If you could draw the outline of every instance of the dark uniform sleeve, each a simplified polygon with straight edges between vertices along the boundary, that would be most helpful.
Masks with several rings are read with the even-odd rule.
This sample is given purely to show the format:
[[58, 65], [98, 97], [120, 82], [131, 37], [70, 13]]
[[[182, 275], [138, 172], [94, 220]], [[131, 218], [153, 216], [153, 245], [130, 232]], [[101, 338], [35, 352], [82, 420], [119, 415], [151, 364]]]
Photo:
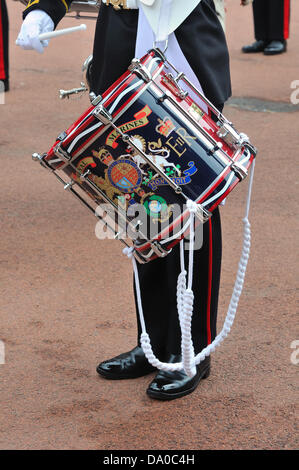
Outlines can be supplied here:
[[30, 0], [26, 8], [23, 13], [23, 20], [29, 12], [38, 9], [45, 11], [52, 19], [56, 27], [59, 22], [64, 16], [67, 12], [73, 0]]

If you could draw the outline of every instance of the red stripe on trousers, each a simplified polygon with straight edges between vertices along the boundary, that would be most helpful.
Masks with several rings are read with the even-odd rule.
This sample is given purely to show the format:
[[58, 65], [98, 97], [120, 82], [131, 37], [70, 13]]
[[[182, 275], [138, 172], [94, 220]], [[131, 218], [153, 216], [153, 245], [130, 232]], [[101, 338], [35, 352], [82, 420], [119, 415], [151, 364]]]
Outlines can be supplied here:
[[290, 12], [290, 0], [284, 0], [284, 38], [285, 40], [289, 38], [289, 30]]
[[3, 34], [4, 34], [2, 22], [2, 12], [1, 1], [0, 4], [0, 80], [4, 80], [6, 78], [4, 62], [4, 51]]
[[211, 302], [212, 280], [212, 276], [213, 254], [213, 249], [212, 245], [213, 241], [212, 234], [212, 223], [210, 218], [208, 222], [209, 226], [209, 259], [208, 280], [208, 285], [207, 306], [207, 344], [211, 344], [211, 327], [210, 322], [211, 306]]

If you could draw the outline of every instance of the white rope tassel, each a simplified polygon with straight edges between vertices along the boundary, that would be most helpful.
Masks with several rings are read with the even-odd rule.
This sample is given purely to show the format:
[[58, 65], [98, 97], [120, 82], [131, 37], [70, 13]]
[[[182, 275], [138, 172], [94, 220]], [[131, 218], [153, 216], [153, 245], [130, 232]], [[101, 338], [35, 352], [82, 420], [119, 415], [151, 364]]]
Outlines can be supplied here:
[[255, 159], [252, 164], [250, 175], [247, 198], [245, 216], [243, 219], [243, 245], [234, 287], [227, 313], [222, 330], [216, 337], [212, 343], [205, 348], [196, 356], [195, 361], [197, 365], [213, 352], [222, 342], [227, 336], [230, 331], [234, 321], [239, 301], [242, 291], [248, 262], [250, 254], [251, 238], [251, 227], [248, 219], [249, 215], [251, 196], [255, 165]]
[[190, 214], [190, 247], [189, 256], [188, 279], [188, 287], [186, 287], [186, 279], [187, 273], [184, 264], [184, 239], [180, 243], [181, 272], [178, 278], [177, 291], [177, 303], [182, 339], [181, 343], [182, 359], [183, 368], [188, 376], [193, 377], [196, 373], [196, 369], [194, 357], [194, 348], [192, 338], [192, 321], [193, 311], [194, 295], [192, 290], [193, 270], [194, 238], [194, 234], [195, 214], [197, 210], [197, 204], [189, 199], [186, 204]]
[[240, 260], [236, 279], [231, 299], [225, 321], [223, 327], [221, 331], [217, 336], [212, 343], [205, 348], [196, 356], [195, 361], [197, 365], [213, 352], [215, 351], [216, 347], [218, 347], [227, 336], [230, 331], [234, 321], [239, 301], [243, 287], [245, 275], [250, 253], [251, 233], [249, 220], [246, 216], [243, 220], [244, 228], [244, 237], [242, 253]]

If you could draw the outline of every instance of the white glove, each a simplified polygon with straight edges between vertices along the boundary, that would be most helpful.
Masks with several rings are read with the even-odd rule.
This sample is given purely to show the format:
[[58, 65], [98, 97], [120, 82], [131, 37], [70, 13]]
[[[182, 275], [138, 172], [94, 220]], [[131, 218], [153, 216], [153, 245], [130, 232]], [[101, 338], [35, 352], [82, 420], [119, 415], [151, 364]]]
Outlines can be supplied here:
[[30, 12], [25, 18], [22, 25], [17, 39], [16, 44], [26, 50], [35, 50], [40, 53], [43, 53], [45, 47], [47, 47], [49, 42], [48, 40], [44, 40], [40, 41], [39, 36], [40, 34], [53, 31], [54, 29], [54, 22], [48, 14], [42, 10], [37, 9]]

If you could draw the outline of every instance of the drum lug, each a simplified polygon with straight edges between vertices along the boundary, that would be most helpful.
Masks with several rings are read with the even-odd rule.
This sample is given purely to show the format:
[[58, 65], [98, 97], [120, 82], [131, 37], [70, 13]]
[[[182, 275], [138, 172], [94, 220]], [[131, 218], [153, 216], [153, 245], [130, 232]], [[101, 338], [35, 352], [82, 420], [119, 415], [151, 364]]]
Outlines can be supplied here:
[[230, 124], [231, 123], [220, 123], [220, 128], [217, 133], [218, 136], [222, 139], [230, 146], [231, 146], [235, 147], [240, 145], [240, 136], [233, 128]]
[[255, 158], [257, 154], [257, 149], [258, 148], [254, 147], [249, 141], [245, 143], [244, 146], [250, 153]]
[[134, 258], [141, 264], [146, 264], [148, 261], [141, 253], [136, 250], [136, 249], [135, 247], [133, 254]]
[[134, 58], [132, 61], [130, 66], [129, 67], [129, 71], [138, 75], [147, 83], [149, 83], [152, 79], [152, 75], [144, 65], [142, 65], [139, 59]]
[[244, 166], [237, 162], [236, 162], [231, 165], [231, 169], [235, 172], [236, 176], [240, 179], [240, 181], [244, 180], [248, 175], [248, 171], [247, 170]]
[[103, 105], [98, 105], [93, 112], [93, 115], [98, 119], [105, 125], [111, 124], [113, 118], [112, 116]]
[[70, 161], [71, 157], [71, 155], [66, 152], [66, 151], [61, 148], [61, 143], [57, 144], [54, 150], [54, 154], [59, 158], [66, 163], [67, 163]]
[[212, 214], [211, 212], [207, 210], [204, 206], [198, 203], [197, 206], [197, 210], [195, 214], [199, 221], [204, 224], [206, 222], [211, 218]]
[[173, 249], [167, 250], [166, 250], [162, 247], [160, 243], [156, 241], [155, 241], [151, 243], [151, 247], [155, 254], [159, 257], [163, 258], [167, 256], [172, 250]]
[[198, 209], [196, 213], [196, 215], [202, 222], [203, 223], [207, 222], [211, 217], [212, 215], [213, 214], [202, 206], [203, 205], [198, 204]]

